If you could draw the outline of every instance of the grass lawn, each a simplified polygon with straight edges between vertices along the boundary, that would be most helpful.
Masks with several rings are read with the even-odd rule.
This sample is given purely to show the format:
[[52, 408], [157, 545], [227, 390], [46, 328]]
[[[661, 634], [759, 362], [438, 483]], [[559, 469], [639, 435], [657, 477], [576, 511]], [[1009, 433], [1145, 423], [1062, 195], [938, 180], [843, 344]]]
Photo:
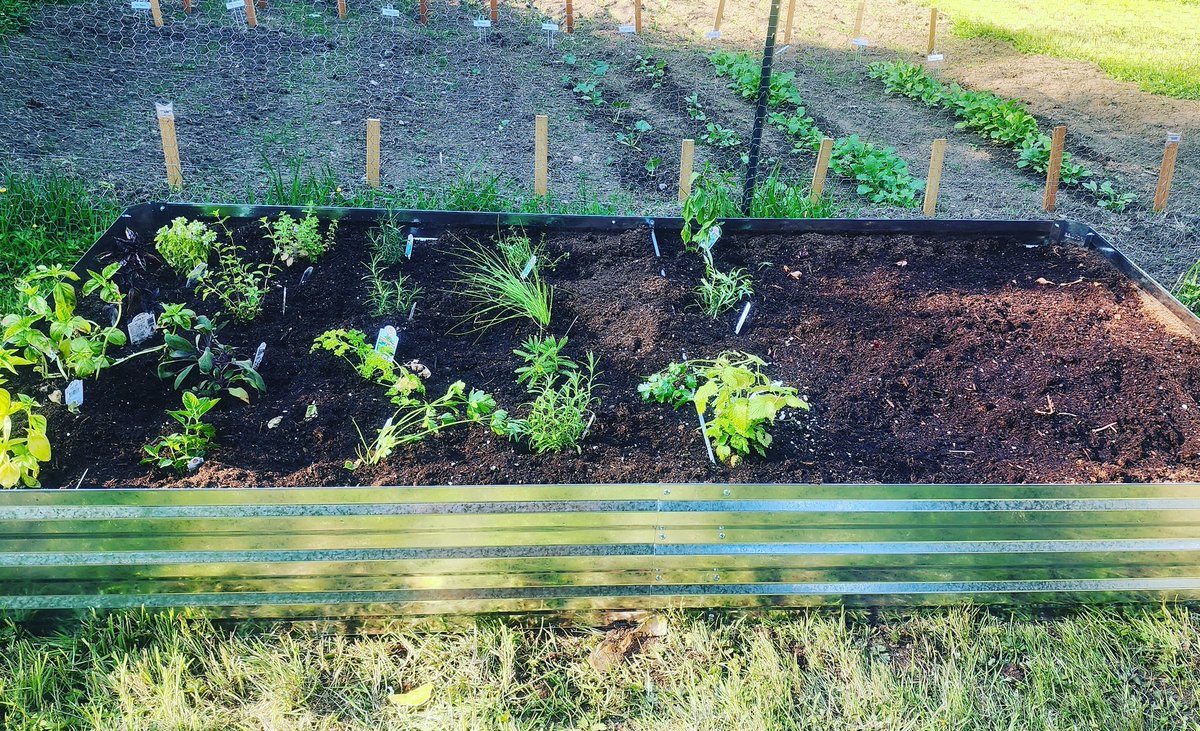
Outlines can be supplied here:
[[1010, 42], [1021, 51], [1094, 62], [1114, 78], [1135, 82], [1145, 91], [1188, 99], [1200, 99], [1200, 0], [982, 0], [928, 0], [952, 19], [955, 33], [967, 38], [984, 37]]
[[[36, 636], [20, 626], [0, 623], [0, 719], [6, 729], [564, 729], [742, 729], [1167, 729], [1181, 731], [1200, 728], [1200, 617], [1179, 606], [1074, 611], [1052, 617], [963, 608], [871, 617], [864, 612], [816, 611], [762, 614], [669, 614], [666, 636], [648, 640], [614, 667], [598, 671], [588, 658], [605, 636], [600, 631], [478, 620], [436, 631], [395, 628], [373, 636], [318, 635], [299, 627], [219, 628], [203, 620], [129, 614], [93, 619], [56, 636]], [[432, 699], [416, 708], [394, 704], [388, 697], [430, 683]]]

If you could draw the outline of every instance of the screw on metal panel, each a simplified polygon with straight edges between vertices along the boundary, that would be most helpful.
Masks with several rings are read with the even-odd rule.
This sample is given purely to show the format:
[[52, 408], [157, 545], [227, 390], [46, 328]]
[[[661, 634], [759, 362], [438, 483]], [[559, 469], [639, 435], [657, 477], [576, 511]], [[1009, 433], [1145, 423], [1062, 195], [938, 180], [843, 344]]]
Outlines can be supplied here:
[[656, 574], [656, 578], [655, 576], [656, 581], [662, 581], [663, 579], [662, 575], [660, 574]]
[[722, 540], [724, 540], [726, 536], [727, 535], [723, 532], [719, 533], [719, 538]]
[[731, 495], [731, 491], [730, 489], [727, 489], [723, 490], [723, 495], [725, 496], [729, 496]]
[[664, 491], [664, 495], [670, 495], [670, 491], [669, 489], [665, 489]]

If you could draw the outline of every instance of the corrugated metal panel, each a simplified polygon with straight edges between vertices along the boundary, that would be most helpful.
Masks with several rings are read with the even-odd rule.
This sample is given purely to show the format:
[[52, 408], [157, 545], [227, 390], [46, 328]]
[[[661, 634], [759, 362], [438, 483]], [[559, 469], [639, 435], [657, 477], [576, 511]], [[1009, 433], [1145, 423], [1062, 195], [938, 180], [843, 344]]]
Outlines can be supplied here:
[[472, 487], [6, 491], [0, 495], [0, 606], [14, 610], [197, 606], [222, 616], [310, 616], [663, 607], [939, 603], [949, 601], [1090, 601], [1200, 597], [1200, 485], [929, 486], [925, 485], [584, 485]]

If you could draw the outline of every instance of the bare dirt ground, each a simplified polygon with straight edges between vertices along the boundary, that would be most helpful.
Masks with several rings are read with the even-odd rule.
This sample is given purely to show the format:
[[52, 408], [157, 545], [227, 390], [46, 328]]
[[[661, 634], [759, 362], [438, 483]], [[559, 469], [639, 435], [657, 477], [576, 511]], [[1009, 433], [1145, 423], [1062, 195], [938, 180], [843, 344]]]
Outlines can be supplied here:
[[[532, 175], [533, 115], [551, 118], [551, 187], [556, 198], [623, 195], [648, 212], [674, 211], [679, 139], [697, 137], [699, 158], [735, 170], [750, 133], [752, 109], [716, 79], [704, 55], [714, 47], [760, 49], [766, 28], [767, 0], [729, 4], [718, 41], [703, 38], [712, 27], [717, 2], [646, 1], [643, 36], [620, 33], [617, 26], [633, 22], [633, 3], [578, 0], [576, 34], [542, 32], [543, 21], [563, 21], [562, 3], [537, 1], [532, 8], [503, 5], [497, 26], [479, 31], [471, 21], [486, 17], [486, 6], [431, 0], [429, 25], [416, 22], [415, 2], [397, 2], [398, 18], [351, 2], [348, 18], [338, 21], [332, 3], [274, 2], [258, 12], [259, 28], [248, 31], [241, 11], [201, 3], [188, 15], [176, 1], [163, 3], [166, 25], [156, 30], [145, 13], [120, 3], [45, 8], [31, 29], [0, 46], [0, 166], [69, 168], [117, 189], [124, 200], [225, 198], [263, 189], [267, 169], [302, 155], [312, 169], [327, 166], [348, 190], [363, 186], [364, 119], [382, 118], [384, 186], [436, 185], [472, 168], [500, 174], [526, 187]], [[1139, 194], [1139, 203], [1124, 214], [1110, 214], [1079, 193], [1063, 192], [1056, 216], [1092, 222], [1159, 279], [1170, 284], [1200, 253], [1200, 146], [1200, 104], [1149, 95], [1084, 63], [1019, 54], [1007, 45], [955, 39], [945, 21], [937, 48], [947, 56], [937, 72], [944, 78], [1024, 100], [1045, 125], [1069, 125], [1068, 150], [1095, 170], [1116, 173]], [[1015, 167], [1015, 154], [954, 129], [952, 117], [909, 100], [888, 98], [866, 74], [866, 61], [898, 57], [913, 59], [924, 49], [928, 9], [910, 0], [872, 3], [861, 30], [873, 46], [855, 54], [848, 44], [856, 4], [797, 0], [793, 44], [778, 60], [778, 69], [793, 72], [809, 111], [831, 135], [858, 134], [875, 143], [894, 146], [917, 176], [925, 176], [931, 139], [948, 136], [950, 143], [939, 211], [941, 217], [1041, 218], [1041, 180]], [[186, 183], [182, 194], [165, 189], [154, 108], [154, 101], [174, 102]], [[1170, 211], [1164, 216], [1148, 211], [1165, 133], [1184, 134]], [[689, 117], [687, 97], [694, 93], [711, 120], [738, 133], [742, 145], [722, 150], [703, 142], [704, 126]], [[769, 132], [765, 155], [799, 180], [809, 176], [813, 159]], [[912, 216], [914, 211], [869, 208], [844, 182], [834, 181], [833, 190], [860, 216]], [[580, 99], [573, 86], [593, 76], [595, 63], [608, 64], [598, 82], [606, 104]], [[658, 88], [636, 69], [638, 55], [666, 59], [667, 73]], [[640, 119], [654, 127], [632, 146], [618, 143], [617, 134]], [[663, 161], [653, 175], [645, 168], [657, 157]], [[630, 104], [618, 118], [612, 102]]]

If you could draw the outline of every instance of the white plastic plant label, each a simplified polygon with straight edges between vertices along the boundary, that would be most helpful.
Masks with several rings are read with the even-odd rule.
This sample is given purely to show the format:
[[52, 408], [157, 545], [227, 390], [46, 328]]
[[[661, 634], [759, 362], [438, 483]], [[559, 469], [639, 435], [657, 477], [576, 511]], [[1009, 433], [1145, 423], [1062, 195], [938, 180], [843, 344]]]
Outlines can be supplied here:
[[314, 270], [313, 266], [308, 266], [304, 271], [300, 279], [299, 284], [302, 285], [306, 284], [311, 278], [313, 274]]
[[475, 19], [473, 22], [474, 27], [479, 29], [483, 29], [490, 28], [492, 24], [491, 20], [487, 19]]
[[381, 9], [382, 16], [387, 17], [396, 18], [400, 17], [400, 11], [396, 8], [390, 4]]
[[203, 262], [197, 264], [189, 274], [186, 283], [187, 288], [191, 288], [204, 276], [207, 271], [207, 263]]
[[750, 312], [752, 304], [750, 301], [747, 301], [743, 310], [737, 322], [735, 329], [735, 335], [739, 335], [743, 327]]
[[711, 250], [721, 238], [723, 232], [719, 225], [713, 225], [709, 230], [705, 240], [700, 243], [707, 250]]
[[626, 34], [632, 34], [636, 33], [636, 25], [619, 25], [618, 28], [619, 33]]
[[173, 102], [167, 102], [165, 103], [156, 103], [155, 105], [157, 117], [160, 118], [174, 119], [173, 106]]
[[226, 10], [234, 10], [246, 7], [245, 6], [245, 0], [228, 0], [225, 4]]
[[527, 262], [521, 272], [520, 277], [524, 281], [531, 274], [537, 261], [537, 256], [533, 255]]
[[384, 327], [379, 331], [374, 349], [378, 353], [386, 357], [390, 360], [394, 360], [399, 341], [398, 332], [394, 326], [389, 325]]
[[861, 48], [870, 46], [868, 38], [854, 38], [851, 42], [852, 45]]
[[147, 0], [134, 0], [130, 4], [131, 9], [136, 10], [143, 10], [143, 11], [151, 9], [151, 3]]
[[545, 22], [541, 24], [541, 30], [549, 32], [557, 32], [559, 29], [559, 24], [551, 22]]
[[148, 341], [154, 334], [156, 329], [156, 319], [154, 313], [144, 312], [132, 317], [128, 324], [128, 333], [131, 343], [136, 346]]
[[84, 388], [83, 381], [79, 379], [75, 379], [70, 382], [64, 392], [65, 402], [69, 410], [76, 411], [84, 404]]
[[252, 363], [253, 367], [257, 369], [261, 366], [267, 349], [267, 345], [265, 342], [261, 342], [257, 348]]
[[407, 237], [406, 245], [405, 250], [405, 258], [411, 260], [412, 256], [414, 241], [414, 235], [410, 232]]
[[1181, 133], [1172, 132], [1167, 134], [1166, 139], [1166, 143], [1177, 143], [1181, 142], [1182, 137]]
[[944, 61], [944, 54], [939, 53], [935, 54], [931, 54], [927, 56], [927, 62], [939, 62]]
[[721, 38], [721, 32], [718, 30], [713, 30], [705, 33], [705, 38], [711, 40], [715, 40]]

